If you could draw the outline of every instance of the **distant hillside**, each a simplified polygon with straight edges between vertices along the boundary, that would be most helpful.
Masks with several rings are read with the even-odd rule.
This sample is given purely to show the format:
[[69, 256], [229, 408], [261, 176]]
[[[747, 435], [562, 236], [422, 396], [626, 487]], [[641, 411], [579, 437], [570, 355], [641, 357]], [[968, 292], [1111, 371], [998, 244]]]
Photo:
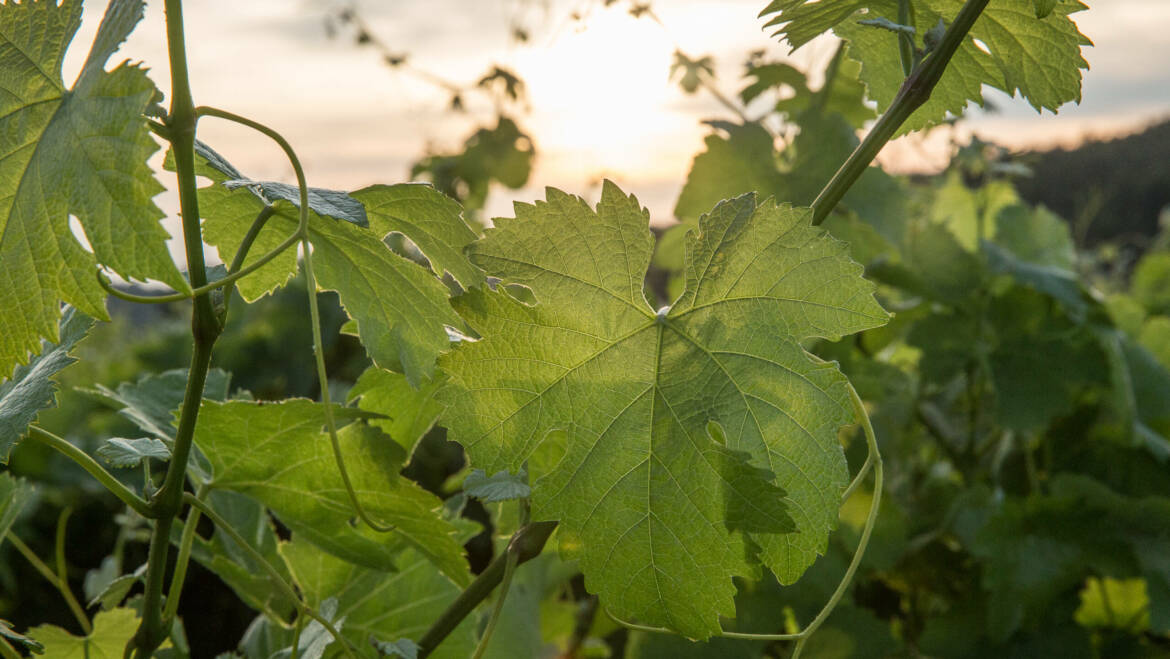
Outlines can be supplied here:
[[1061, 149], [1021, 154], [1021, 161], [1033, 167], [1035, 176], [1016, 180], [1021, 196], [1033, 203], [1042, 203], [1073, 223], [1077, 232], [1083, 231], [1084, 222], [1089, 221], [1088, 230], [1082, 236], [1088, 245], [1121, 238], [1127, 242], [1143, 242], [1132, 238], [1153, 235], [1157, 230], [1159, 211], [1170, 204], [1170, 120], [1165, 120], [1138, 134], [1106, 141], [1090, 141], [1073, 150]]

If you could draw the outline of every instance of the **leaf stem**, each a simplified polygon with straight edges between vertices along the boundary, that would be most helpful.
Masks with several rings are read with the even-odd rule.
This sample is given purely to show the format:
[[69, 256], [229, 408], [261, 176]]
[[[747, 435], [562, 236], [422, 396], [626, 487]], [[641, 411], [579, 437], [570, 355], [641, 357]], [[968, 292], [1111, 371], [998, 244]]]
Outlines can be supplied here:
[[[201, 513], [198, 508], [192, 508], [188, 514], [180, 541], [179, 548], [163, 614], [164, 625], [168, 625], [175, 616], [179, 605], [198, 523], [200, 519]], [[201, 484], [194, 496], [200, 500], [204, 499], [209, 489], [206, 484]]]
[[154, 512], [148, 503], [132, 491], [104, 468], [89, 455], [68, 441], [52, 433], [37, 426], [30, 426], [28, 430], [29, 437], [51, 447], [72, 460], [96, 479], [108, 490], [136, 512], [144, 517], [150, 518], [154, 516]]
[[[496, 557], [480, 575], [473, 581], [432, 625], [418, 642], [419, 648], [417, 656], [421, 659], [428, 657], [440, 644], [503, 580], [507, 567], [510, 551]], [[525, 525], [515, 533], [509, 545], [510, 550], [514, 548], [516, 565], [523, 564], [539, 555], [557, 523], [545, 521]]]
[[13, 533], [9, 532], [5, 537], [32, 565], [44, 578], [60, 592], [80, 626], [86, 636], [92, 634], [92, 626], [83, 608], [70, 590], [67, 583], [54, 574], [52, 569], [37, 557], [35, 553]]
[[967, 0], [954, 21], [948, 28], [938, 46], [923, 59], [906, 79], [890, 107], [879, 119], [864, 139], [821, 192], [812, 205], [814, 212], [812, 225], [819, 225], [825, 220], [848, 190], [866, 170], [875, 157], [911, 115], [928, 100], [935, 86], [945, 71], [950, 60], [990, 0]]
[[[914, 44], [912, 35], [900, 31], [896, 36], [899, 43], [899, 53], [904, 75], [910, 76], [916, 63], [914, 57]], [[913, 22], [911, 11], [910, 0], [898, 0], [898, 23], [902, 25], [913, 26]]]
[[[229, 276], [240, 271], [247, 255], [262, 229], [275, 212], [275, 208], [267, 203], [256, 217], [242, 241], [227, 271]], [[231, 298], [235, 288], [234, 280], [224, 291], [224, 313], [225, 317], [230, 306]]]
[[321, 624], [341, 645], [347, 656], [355, 657], [350, 641], [341, 636], [337, 629], [331, 623], [303, 601], [293, 588], [287, 583], [276, 569], [242, 536], [225, 520], [205, 502], [189, 493], [184, 493], [182, 500], [194, 509], [192, 513], [199, 511], [213, 522], [217, 528], [225, 533], [243, 549], [261, 566], [286, 597], [288, 597], [301, 614], [309, 617]]
[[[222, 330], [222, 318], [217, 314], [208, 293], [193, 294], [192, 327], [193, 349], [181, 411], [171, 457], [163, 484], [151, 500], [150, 507], [156, 519], [151, 538], [140, 626], [126, 647], [138, 659], [148, 659], [167, 636], [162, 619], [162, 594], [169, 554], [171, 529], [180, 509], [196, 424], [214, 344]], [[199, 289], [207, 284], [194, 158], [194, 146], [197, 118], [189, 84], [181, 0], [165, 0], [166, 29], [171, 79], [171, 106], [167, 125], [175, 164], [189, 281], [193, 289]]]
[[490, 617], [471, 659], [481, 659], [489, 644], [491, 638], [500, 619], [501, 615], [516, 567], [518, 555], [510, 542], [505, 553], [505, 568], [502, 580], [499, 586], [499, 590]]

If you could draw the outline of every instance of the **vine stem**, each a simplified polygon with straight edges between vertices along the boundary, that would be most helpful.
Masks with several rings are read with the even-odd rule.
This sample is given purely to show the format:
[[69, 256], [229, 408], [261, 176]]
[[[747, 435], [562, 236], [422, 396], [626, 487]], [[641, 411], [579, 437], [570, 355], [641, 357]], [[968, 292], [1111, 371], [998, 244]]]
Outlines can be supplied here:
[[[166, 636], [162, 618], [162, 592], [167, 569], [171, 529], [180, 509], [196, 424], [214, 344], [222, 329], [222, 319], [217, 315], [209, 295], [203, 292], [193, 298], [192, 325], [193, 351], [170, 463], [162, 486], [149, 503], [156, 520], [151, 538], [140, 626], [126, 647], [139, 659], [150, 658]], [[189, 84], [181, 0], [165, 0], [166, 28], [171, 79], [171, 105], [167, 127], [175, 164], [189, 281], [193, 289], [199, 289], [207, 284], [194, 161], [194, 144], [197, 118]]]
[[276, 569], [222, 517], [204, 501], [186, 492], [181, 499], [192, 508], [192, 515], [196, 511], [200, 512], [214, 523], [217, 529], [222, 530], [257, 562], [284, 594], [296, 607], [299, 613], [316, 621], [324, 627], [342, 647], [347, 657], [355, 657], [351, 643], [341, 635], [331, 623], [301, 599], [292, 586], [287, 583]]
[[17, 550], [54, 588], [58, 590], [65, 600], [69, 608], [86, 636], [92, 634], [92, 626], [83, 608], [69, 588], [68, 584], [64, 581], [47, 565], [36, 556], [35, 552], [30, 548], [14, 534], [10, 532], [3, 538], [12, 543]]
[[[457, 597], [419, 640], [417, 658], [422, 659], [428, 657], [457, 626], [484, 600], [488, 597], [496, 586], [502, 583], [513, 550], [497, 556], [479, 576]], [[516, 532], [508, 546], [514, 550], [516, 566], [520, 565], [540, 555], [550, 535], [557, 526], [557, 522], [543, 521], [525, 525]]]
[[101, 483], [108, 490], [137, 513], [145, 517], [150, 518], [154, 516], [154, 511], [147, 502], [132, 491], [111, 474], [89, 455], [68, 441], [52, 433], [37, 426], [30, 426], [28, 430], [28, 436], [56, 450], [72, 460]]
[[[857, 422], [862, 426], [867, 442], [868, 453], [866, 461], [851, 484], [845, 491], [845, 495], [851, 495], [860, 481], [871, 469], [874, 473], [874, 491], [869, 512], [856, 549], [848, 567], [830, 598], [812, 621], [804, 629], [795, 633], [773, 634], [746, 633], [722, 631], [715, 636], [748, 640], [771, 641], [797, 641], [790, 659], [798, 659], [805, 642], [831, 614], [850, 586], [866, 550], [879, 512], [884, 480], [883, 464], [870, 420], [860, 397], [850, 383], [849, 389]], [[671, 629], [633, 623], [619, 618], [606, 608], [604, 613], [616, 623], [631, 630], [664, 634], [677, 634]]]
[[[176, 616], [184, 585], [197, 526], [201, 515], [200, 510], [192, 507], [185, 522], [179, 545], [179, 552], [176, 558], [174, 569], [163, 614], [164, 626]], [[209, 489], [206, 484], [201, 484], [196, 492], [195, 497], [200, 500], [204, 499]]]
[[517, 563], [518, 554], [509, 543], [506, 553], [504, 573], [499, 588], [499, 592], [488, 622], [471, 659], [481, 659], [489, 644], [491, 638], [500, 619]]
[[813, 202], [814, 215], [812, 221], [814, 226], [822, 223], [882, 149], [893, 137], [905, 121], [928, 100], [934, 88], [946, 69], [951, 59], [990, 0], [967, 0], [942, 38], [938, 46], [916, 65], [901, 87], [889, 109], [883, 114], [863, 140]]

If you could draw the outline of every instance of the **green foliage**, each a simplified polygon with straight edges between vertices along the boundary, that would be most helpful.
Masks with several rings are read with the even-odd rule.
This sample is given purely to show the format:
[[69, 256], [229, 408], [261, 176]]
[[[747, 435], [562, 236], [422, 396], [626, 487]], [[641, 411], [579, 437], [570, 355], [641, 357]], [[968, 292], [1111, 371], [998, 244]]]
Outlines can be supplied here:
[[[42, 338], [56, 342], [60, 302], [65, 301], [92, 316], [105, 319], [104, 293], [93, 276], [98, 262], [126, 277], [155, 278], [183, 291], [189, 290], [166, 250], [167, 232], [158, 224], [163, 214], [150, 199], [162, 190], [145, 161], [157, 148], [140, 116], [158, 92], [141, 67], [126, 62], [107, 72], [104, 65], [142, 16], [141, 1], [119, 0], [107, 12], [77, 80], [68, 89], [60, 75], [66, 48], [80, 24], [81, 3], [43, 0], [0, 5], [0, 20], [7, 36], [0, 45], [0, 97], [0, 246], [0, 305], [7, 311], [0, 329], [0, 375], [7, 376], [16, 363], [26, 363], [30, 352], [37, 353]], [[69, 222], [70, 215], [77, 217], [93, 252], [86, 251], [73, 235]]]
[[46, 341], [39, 354], [26, 365], [17, 367], [11, 378], [0, 383], [0, 464], [7, 463], [12, 449], [20, 440], [29, 425], [35, 422], [40, 411], [56, 404], [56, 388], [52, 379], [57, 373], [77, 360], [70, 355], [77, 343], [85, 337], [93, 323], [92, 319], [72, 308], [67, 308], [60, 317], [60, 326], [56, 333], [59, 337], [58, 343], [54, 344]]
[[[413, 169], [430, 184], [373, 185], [353, 192], [307, 188], [307, 232], [300, 233], [300, 188], [248, 178], [207, 145], [194, 142], [195, 168], [171, 158], [185, 202], [199, 201], [184, 227], [242, 266], [268, 263], [187, 311], [120, 325], [74, 350], [104, 306], [96, 267], [189, 290], [165, 252], [149, 167], [155, 134], [179, 152], [195, 124], [181, 87], [171, 117], [140, 67], [104, 65], [142, 14], [137, 1], [113, 1], [77, 82], [67, 90], [58, 71], [77, 25], [80, 4], [31, 0], [2, 5], [0, 132], [0, 275], [11, 311], [0, 325], [1, 376], [0, 391], [0, 458], [55, 401], [58, 373], [86, 350], [96, 358], [58, 382], [67, 395], [117, 410], [102, 419], [45, 415], [64, 438], [55, 445], [147, 518], [122, 513], [115, 523], [47, 538], [39, 516], [92, 500], [92, 488], [43, 446], [23, 447], [0, 480], [0, 536], [37, 569], [0, 567], [0, 581], [21, 599], [0, 595], [0, 641], [57, 656], [203, 656], [209, 607], [195, 603], [193, 559], [236, 595], [223, 616], [253, 621], [231, 657], [469, 656], [483, 643], [484, 657], [592, 656], [813, 657], [1161, 656], [1170, 645], [1170, 313], [1161, 238], [1125, 283], [1116, 254], [1078, 251], [1064, 218], [1023, 202], [1005, 177], [1022, 169], [975, 143], [941, 177], [898, 178], [856, 160], [859, 127], [896, 104], [897, 89], [936, 57], [961, 4], [955, 0], [774, 0], [764, 12], [795, 47], [829, 30], [844, 38], [816, 90], [796, 68], [752, 53], [739, 97], [752, 113], [719, 92], [712, 60], [676, 53], [674, 72], [687, 92], [715, 93], [740, 121], [714, 120], [674, 208], [681, 223], [654, 239], [639, 201], [606, 181], [597, 207], [555, 189], [481, 233], [477, 216], [494, 184], [525, 186], [536, 149], [511, 118], [477, 131], [458, 152], [428, 156]], [[1079, 1], [993, 0], [962, 41], [931, 99], [900, 128], [903, 132], [958, 116], [989, 84], [1049, 110], [1080, 95]], [[84, 597], [97, 611], [85, 639], [27, 618], [34, 572], [59, 591], [82, 629], [91, 622], [69, 588], [85, 566]], [[317, 283], [341, 304], [306, 333], [303, 289], [294, 284], [301, 238], [308, 240]], [[318, 383], [261, 361], [304, 345], [311, 343], [320, 368]], [[498, 67], [474, 85], [516, 102], [525, 94], [521, 79]], [[860, 174], [835, 209], [826, 200], [838, 170]], [[871, 419], [882, 463], [847, 425]], [[796, 645], [723, 633], [794, 634], [816, 628]], [[126, 352], [111, 335], [133, 333], [152, 347]], [[882, 468], [884, 492], [871, 490], [862, 468]], [[39, 562], [55, 544], [68, 550], [55, 568]], [[94, 250], [86, 253], [67, 224], [72, 214]], [[210, 354], [257, 393], [236, 390]], [[350, 9], [360, 44], [377, 40]], [[622, 629], [619, 618], [679, 635]], [[121, 468], [115, 480], [92, 455]], [[406, 62], [376, 43], [394, 68]], [[561, 552], [540, 554], [551, 534]]]
[[[502, 220], [473, 248], [472, 259], [488, 272], [531, 289], [539, 303], [532, 308], [504, 294], [474, 291], [456, 301], [460, 313], [485, 339], [458, 347], [442, 364], [452, 377], [446, 422], [475, 465], [487, 471], [517, 470], [532, 457], [534, 516], [560, 520], [562, 549], [578, 552], [588, 581], [617, 613], [705, 638], [718, 630], [715, 614], [731, 614], [731, 576], [752, 574], [745, 537], [760, 545], [760, 560], [787, 582], [795, 580], [824, 546], [847, 475], [836, 437], [837, 428], [852, 421], [846, 382], [833, 366], [810, 358], [797, 342], [811, 336], [837, 337], [885, 323], [886, 317], [840, 244], [808, 225], [808, 212], [745, 196], [719, 206], [702, 220], [687, 246], [687, 289], [673, 306], [654, 313], [645, 300], [641, 284], [652, 246], [638, 202], [607, 182], [596, 213], [577, 198], [550, 189], [547, 202], [517, 206], [517, 219]], [[608, 576], [611, 560], [638, 572], [633, 582]], [[782, 489], [787, 493], [785, 509], [761, 506]], [[582, 407], [591, 411], [586, 419], [574, 412]]]
[[[928, 101], [902, 126], [901, 133], [917, 130], [943, 121], [948, 116], [960, 116], [969, 102], [984, 104], [981, 88], [984, 84], [1014, 95], [1018, 93], [1037, 109], [1055, 110], [1068, 101], [1080, 101], [1082, 73], [1088, 66], [1079, 51], [1092, 43], [1078, 31], [1070, 16], [1087, 8], [1077, 0], [1041, 7], [1034, 5], [1035, 0], [997, 0], [987, 6], [956, 53]], [[774, 0], [761, 14], [773, 17], [766, 25], [778, 27], [777, 33], [797, 49], [821, 33], [831, 30], [850, 43], [852, 53], [862, 62], [861, 77], [880, 112], [891, 106], [905, 76], [898, 51], [898, 37], [858, 21], [883, 20], [893, 24], [898, 22], [898, 3], [893, 0], [851, 0], [827, 3], [798, 0]], [[953, 0], [919, 0], [913, 3], [912, 26], [915, 35], [925, 35], [940, 22], [950, 23], [959, 4]], [[919, 41], [919, 48], [929, 52], [929, 44]]]

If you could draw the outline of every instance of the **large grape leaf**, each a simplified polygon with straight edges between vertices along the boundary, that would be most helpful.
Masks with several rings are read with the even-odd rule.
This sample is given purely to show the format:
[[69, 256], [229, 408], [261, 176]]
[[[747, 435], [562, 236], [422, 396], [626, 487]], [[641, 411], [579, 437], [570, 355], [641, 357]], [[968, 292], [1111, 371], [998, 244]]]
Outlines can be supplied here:
[[0, 383], [0, 464], [7, 464], [12, 449], [25, 433], [28, 426], [34, 423], [41, 410], [55, 405], [56, 387], [51, 377], [77, 360], [70, 353], [79, 341], [85, 337], [93, 323], [92, 319], [68, 306], [61, 315], [58, 332], [59, 342], [55, 344], [46, 341], [39, 355], [33, 358], [28, 365], [17, 367], [11, 378]]
[[[370, 638], [386, 642], [420, 638], [460, 593], [460, 589], [447, 579], [416, 551], [407, 549], [399, 559], [397, 572], [391, 573], [374, 570], [340, 560], [295, 537], [292, 541], [281, 544], [279, 550], [309, 606], [318, 606], [326, 599], [335, 598], [337, 602], [337, 617], [345, 617], [341, 632], [359, 648], [370, 648]], [[468, 617], [434, 651], [431, 656], [444, 659], [462, 659], [471, 655], [474, 648], [473, 618]]]
[[[413, 387], [433, 373], [435, 357], [449, 345], [445, 326], [461, 325], [447, 301], [448, 289], [423, 268], [390, 250], [381, 240], [390, 231], [401, 232], [422, 248], [438, 271], [449, 270], [465, 287], [478, 283], [475, 266], [457, 258], [464, 245], [476, 237], [460, 216], [458, 205], [427, 186], [407, 184], [396, 186], [375, 186], [356, 193], [375, 209], [367, 213], [362, 201], [344, 192], [312, 188], [309, 200], [310, 211], [309, 234], [319, 286], [337, 292], [343, 305], [357, 324], [359, 337], [377, 366], [404, 372]], [[213, 182], [199, 190], [205, 240], [219, 249], [222, 258], [229, 261], [238, 249], [257, 214], [267, 205], [275, 212], [256, 237], [244, 266], [275, 248], [296, 231], [299, 222], [298, 197], [276, 183], [250, 181], [207, 145], [197, 144], [197, 172]], [[286, 283], [296, 273], [296, 250], [291, 248], [237, 284], [244, 300], [253, 301]]]
[[560, 521], [561, 551], [579, 552], [587, 583], [619, 615], [668, 626], [699, 639], [718, 632], [718, 615], [734, 614], [732, 576], [753, 574], [753, 552], [786, 582], [794, 581], [822, 550], [834, 522], [847, 471], [836, 431], [852, 419], [847, 383], [835, 366], [807, 355], [798, 342], [811, 336], [833, 338], [883, 324], [887, 318], [843, 244], [809, 225], [811, 212], [746, 195], [715, 207], [687, 242], [686, 290], [673, 307], [654, 312], [644, 298], [643, 280], [653, 246], [644, 209], [607, 181], [596, 213], [582, 200], [550, 188], [547, 202], [516, 205], [517, 219], [502, 219], [471, 249], [472, 259], [489, 273], [530, 288], [538, 304], [526, 306], [503, 291], [473, 291], [455, 301], [462, 316], [485, 338], [462, 345], [443, 359], [453, 385], [442, 393], [451, 406], [444, 419], [451, 437], [465, 446], [472, 465], [489, 473], [520, 470], [527, 459], [533, 477], [533, 515]]
[[[94, 275], [98, 261], [125, 277], [160, 280], [183, 292], [190, 289], [172, 261], [165, 243], [168, 235], [158, 222], [164, 215], [150, 199], [163, 190], [145, 161], [157, 148], [141, 115], [157, 92], [142, 67], [123, 63], [107, 73], [105, 63], [143, 15], [141, 0], [114, 0], [108, 9], [81, 72], [71, 88], [66, 87], [61, 74], [66, 48], [80, 25], [81, 1], [34, 0], [0, 5], [0, 264], [0, 309], [0, 376], [7, 376], [16, 363], [24, 363], [40, 346], [40, 338], [56, 340], [61, 301], [66, 301], [90, 315], [105, 319], [104, 294]], [[86, 251], [70, 229], [70, 215], [77, 218], [94, 253]]]
[[[903, 133], [940, 122], [949, 113], [959, 115], [969, 102], [983, 104], [982, 85], [988, 85], [1011, 94], [1018, 93], [1036, 108], [1054, 110], [1068, 101], [1081, 101], [1082, 70], [1089, 67], [1079, 51], [1091, 42], [1079, 31], [1070, 16], [1088, 7], [1077, 0], [1059, 3], [1040, 18], [1033, 0], [995, 0], [989, 4], [955, 54], [927, 104], [914, 113], [902, 127]], [[887, 31], [858, 23], [860, 19], [882, 18], [897, 22], [898, 16], [897, 2], [890, 0], [842, 0], [831, 2], [811, 2], [807, 0], [774, 0], [761, 14], [773, 16], [767, 26], [778, 26], [777, 36], [784, 36], [795, 49], [829, 29], [851, 43], [851, 52], [863, 63], [861, 76], [880, 111], [888, 108], [904, 80], [896, 38]], [[960, 0], [916, 0], [911, 21], [919, 40], [941, 19], [949, 25], [963, 4]]]
[[[457, 584], [469, 582], [468, 568], [453, 526], [435, 515], [442, 503], [434, 496], [398, 474], [406, 457], [402, 447], [379, 431], [360, 422], [347, 426], [337, 433], [353, 486], [365, 510], [379, 521], [396, 525], [394, 533], [379, 533], [363, 525], [350, 524], [354, 513], [336, 464], [328, 435], [322, 432], [325, 411], [323, 405], [299, 398], [272, 404], [204, 401], [194, 440], [212, 465], [211, 487], [236, 491], [262, 501], [289, 529], [330, 552], [353, 563], [381, 570], [393, 570], [404, 540], [434, 563]], [[370, 415], [357, 409], [337, 407], [334, 416], [343, 419]]]

